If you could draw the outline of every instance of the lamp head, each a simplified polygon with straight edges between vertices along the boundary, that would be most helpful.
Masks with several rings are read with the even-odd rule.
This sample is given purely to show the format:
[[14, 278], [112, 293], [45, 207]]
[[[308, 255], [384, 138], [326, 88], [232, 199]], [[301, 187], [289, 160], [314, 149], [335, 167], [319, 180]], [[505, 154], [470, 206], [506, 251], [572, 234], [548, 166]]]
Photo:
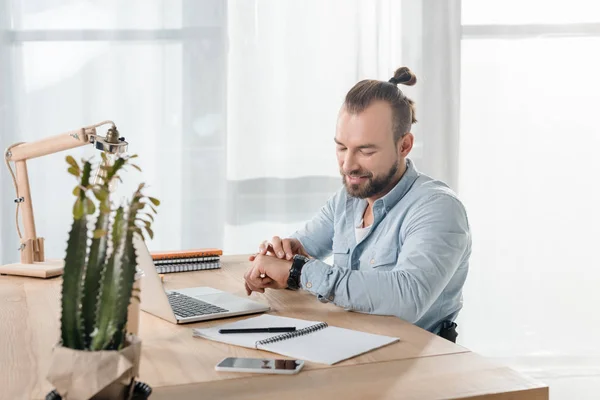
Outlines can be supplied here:
[[126, 142], [124, 137], [119, 137], [119, 132], [114, 124], [107, 132], [105, 137], [100, 136], [96, 135], [92, 137], [92, 142], [96, 149], [112, 154], [120, 155], [127, 151], [128, 142]]

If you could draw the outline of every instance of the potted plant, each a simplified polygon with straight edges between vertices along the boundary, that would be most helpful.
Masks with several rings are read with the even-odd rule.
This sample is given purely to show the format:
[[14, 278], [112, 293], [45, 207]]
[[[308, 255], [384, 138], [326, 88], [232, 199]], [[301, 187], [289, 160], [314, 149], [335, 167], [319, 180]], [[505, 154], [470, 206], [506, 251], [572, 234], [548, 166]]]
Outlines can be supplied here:
[[[140, 184], [128, 202], [115, 208], [111, 201], [110, 185], [115, 179], [121, 180], [119, 173], [129, 166], [140, 169], [130, 162], [136, 155], [118, 157], [112, 165], [108, 163], [106, 155], [102, 153], [103, 162], [100, 167], [101, 182], [92, 184], [90, 179], [92, 163], [83, 159], [81, 167], [72, 156], [67, 156], [68, 171], [79, 180], [73, 192], [76, 198], [73, 208], [73, 223], [68, 239], [62, 285], [61, 341], [54, 349], [48, 379], [56, 389], [46, 398], [85, 399], [132, 399], [135, 389], [142, 389], [147, 395], [135, 398], [146, 398], [151, 390], [148, 386], [134, 381], [138, 373], [141, 348], [140, 338], [127, 331], [128, 308], [131, 298], [139, 296], [133, 289], [137, 266], [133, 235], [139, 235], [145, 240], [144, 232], [152, 239], [152, 224], [159, 201], [143, 194], [145, 183]], [[95, 225], [92, 233], [88, 228]]]

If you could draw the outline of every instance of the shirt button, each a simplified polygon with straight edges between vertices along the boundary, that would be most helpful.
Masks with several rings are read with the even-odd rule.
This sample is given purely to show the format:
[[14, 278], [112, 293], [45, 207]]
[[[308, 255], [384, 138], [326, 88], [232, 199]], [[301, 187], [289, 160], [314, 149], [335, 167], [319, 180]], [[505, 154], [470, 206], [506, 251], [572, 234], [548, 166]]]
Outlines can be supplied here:
[[334, 298], [332, 294], [330, 297], [329, 295], [329, 300], [332, 301], [334, 300]]
[[307, 288], [311, 288], [312, 287], [312, 283], [311, 282], [307, 282], [306, 286]]
[[371, 259], [370, 262], [370, 264], [375, 264], [375, 259]]

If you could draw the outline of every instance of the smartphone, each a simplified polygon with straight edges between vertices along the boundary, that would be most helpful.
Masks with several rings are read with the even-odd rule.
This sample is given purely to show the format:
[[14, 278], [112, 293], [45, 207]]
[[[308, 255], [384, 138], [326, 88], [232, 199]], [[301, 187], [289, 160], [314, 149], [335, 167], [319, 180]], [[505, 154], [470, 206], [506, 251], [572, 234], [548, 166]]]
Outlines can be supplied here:
[[296, 374], [304, 367], [304, 361], [300, 360], [269, 359], [255, 358], [249, 358], [227, 357], [220, 362], [215, 366], [215, 370], [220, 371], [245, 372], [250, 373], [288, 374]]

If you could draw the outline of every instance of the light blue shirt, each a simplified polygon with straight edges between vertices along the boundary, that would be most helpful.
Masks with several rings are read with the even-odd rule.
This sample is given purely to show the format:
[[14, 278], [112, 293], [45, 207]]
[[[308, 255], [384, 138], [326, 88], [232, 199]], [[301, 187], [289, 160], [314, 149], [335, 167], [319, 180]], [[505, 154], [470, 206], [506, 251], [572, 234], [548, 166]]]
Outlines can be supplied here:
[[[361, 222], [368, 201], [348, 196], [344, 186], [332, 197], [316, 216], [292, 236], [298, 239], [313, 259], [306, 263], [301, 273], [301, 288], [314, 294], [323, 302], [331, 302], [348, 310], [379, 315], [393, 315], [437, 334], [442, 321], [455, 319], [462, 306], [462, 288], [467, 276], [471, 246], [471, 235], [465, 208], [456, 195], [447, 185], [418, 172], [411, 161], [407, 159], [407, 169], [397, 185], [387, 194], [373, 203], [374, 221], [367, 235], [357, 243], [354, 228]], [[333, 253], [333, 266], [322, 262]]]

